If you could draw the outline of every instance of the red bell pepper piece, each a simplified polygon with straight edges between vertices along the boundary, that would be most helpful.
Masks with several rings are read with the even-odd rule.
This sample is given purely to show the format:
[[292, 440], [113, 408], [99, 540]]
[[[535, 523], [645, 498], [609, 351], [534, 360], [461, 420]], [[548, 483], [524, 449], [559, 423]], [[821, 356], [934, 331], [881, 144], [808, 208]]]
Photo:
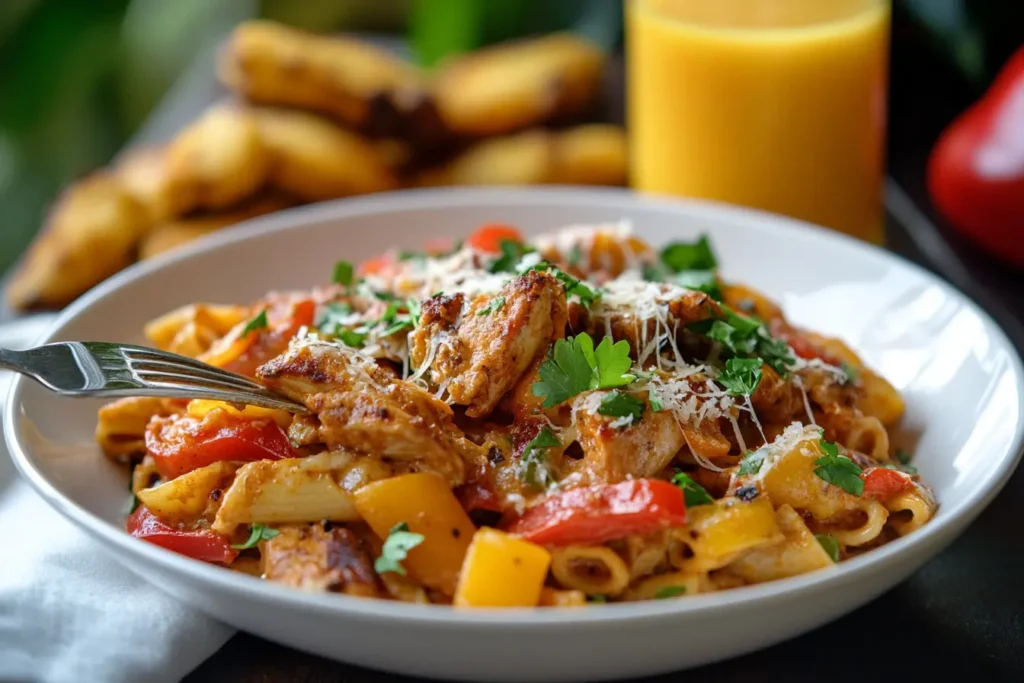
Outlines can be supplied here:
[[156, 468], [163, 478], [170, 479], [198, 468], [220, 461], [250, 461], [296, 457], [296, 453], [283, 430], [271, 419], [252, 419], [237, 417], [223, 411], [211, 411], [200, 420], [192, 416], [154, 417], [147, 427], [145, 439], [147, 450], [154, 459]]
[[170, 526], [161, 521], [144, 506], [140, 505], [127, 519], [126, 528], [130, 535], [162, 547], [198, 560], [228, 564], [238, 556], [238, 550], [232, 548], [228, 538], [205, 528], [180, 528]]
[[511, 525], [510, 531], [529, 541], [542, 545], [563, 546], [577, 544], [597, 544], [635, 534], [645, 534], [669, 527], [682, 526], [686, 521], [686, 509], [682, 490], [669, 482], [651, 479], [637, 479], [614, 484], [605, 484], [570, 490], [549, 498], [542, 503], [528, 510]]
[[514, 227], [503, 224], [487, 224], [480, 227], [466, 240], [465, 245], [479, 252], [492, 253], [501, 253], [501, 241], [523, 242], [523, 237], [520, 231]]
[[896, 496], [914, 487], [910, 475], [892, 469], [880, 467], [874, 467], [865, 471], [862, 476], [864, 483], [863, 496], [882, 500], [886, 500]]
[[939, 212], [967, 238], [992, 255], [1018, 267], [1024, 267], [1024, 48], [1020, 48], [1009, 60], [984, 96], [951, 123], [938, 140], [928, 161], [927, 180], [930, 195]]

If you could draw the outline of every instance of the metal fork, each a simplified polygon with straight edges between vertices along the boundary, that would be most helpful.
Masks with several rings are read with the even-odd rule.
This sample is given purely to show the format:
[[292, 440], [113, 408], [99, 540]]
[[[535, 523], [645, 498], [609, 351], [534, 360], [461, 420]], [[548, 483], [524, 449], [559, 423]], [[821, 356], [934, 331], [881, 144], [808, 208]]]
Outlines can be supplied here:
[[0, 369], [13, 370], [34, 379], [49, 389], [65, 396], [84, 397], [109, 397], [148, 396], [178, 398], [204, 398], [304, 413], [309, 410], [301, 404], [269, 391], [250, 379], [183, 356], [140, 346], [99, 342], [75, 342], [54, 343], [21, 351], [0, 349]]

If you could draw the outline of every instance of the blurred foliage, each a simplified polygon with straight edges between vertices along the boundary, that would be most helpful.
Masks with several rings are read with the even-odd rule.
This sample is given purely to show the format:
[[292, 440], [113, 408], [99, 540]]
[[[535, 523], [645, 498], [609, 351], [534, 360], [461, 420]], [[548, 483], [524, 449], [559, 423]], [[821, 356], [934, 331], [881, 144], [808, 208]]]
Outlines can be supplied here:
[[[211, 69], [207, 55], [235, 23], [256, 14], [314, 31], [361, 31], [407, 33], [414, 58], [429, 67], [452, 55], [512, 37], [564, 29], [581, 32], [609, 50], [617, 45], [622, 35], [622, 3], [618, 0], [0, 0], [0, 216], [0, 273], [14, 260], [38, 227], [46, 204], [67, 182], [106, 163], [128, 141], [176, 81], [198, 59], [197, 69]], [[1024, 29], [1024, 0], [895, 0], [896, 8], [919, 25], [931, 44], [980, 89], [1021, 40]]]

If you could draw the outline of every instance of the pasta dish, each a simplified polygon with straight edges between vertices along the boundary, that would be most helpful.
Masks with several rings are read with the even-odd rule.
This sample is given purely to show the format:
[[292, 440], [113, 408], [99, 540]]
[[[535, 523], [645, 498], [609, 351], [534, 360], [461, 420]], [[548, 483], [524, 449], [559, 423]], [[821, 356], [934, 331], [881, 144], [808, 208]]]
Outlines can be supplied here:
[[922, 527], [936, 511], [933, 495], [889, 436], [905, 409], [898, 392], [842, 342], [790, 325], [778, 306], [751, 288], [719, 279], [716, 258], [706, 238], [654, 249], [623, 224], [569, 227], [528, 240], [511, 225], [486, 224], [460, 243], [430, 243], [419, 253], [393, 250], [357, 265], [338, 261], [331, 283], [301, 292], [273, 292], [249, 305], [195, 303], [155, 319], [144, 330], [151, 344], [252, 378], [307, 407], [302, 414], [203, 400], [123, 398], [100, 409], [96, 437], [107, 456], [131, 467], [132, 507], [125, 526], [131, 535], [188, 556], [310, 591], [464, 607], [566, 606], [690, 596], [822, 570]]

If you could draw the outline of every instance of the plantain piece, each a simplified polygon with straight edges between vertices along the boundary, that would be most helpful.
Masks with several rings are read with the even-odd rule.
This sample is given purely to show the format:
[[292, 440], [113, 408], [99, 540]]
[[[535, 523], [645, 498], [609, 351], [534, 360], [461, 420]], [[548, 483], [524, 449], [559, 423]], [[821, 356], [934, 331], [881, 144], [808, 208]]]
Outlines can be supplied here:
[[397, 188], [397, 179], [376, 147], [360, 136], [314, 114], [292, 110], [272, 108], [254, 108], [253, 112], [262, 142], [271, 155], [270, 183], [278, 189], [310, 202]]
[[280, 193], [271, 193], [254, 198], [242, 205], [221, 213], [198, 215], [170, 221], [157, 225], [144, 236], [139, 247], [139, 258], [144, 260], [173, 249], [213, 232], [253, 218], [287, 208], [296, 204], [294, 199]]
[[193, 211], [225, 209], [239, 203], [255, 194], [265, 184], [270, 168], [270, 154], [261, 140], [255, 118], [247, 109], [230, 104], [220, 104], [212, 107], [183, 131], [170, 144], [167, 150], [166, 166], [167, 182], [175, 216], [181, 216]]
[[553, 164], [549, 178], [550, 183], [588, 185], [626, 185], [628, 173], [628, 155], [626, 133], [622, 127], [604, 124], [590, 124], [567, 129], [556, 134]]
[[114, 175], [100, 170], [74, 183], [62, 193], [50, 211], [41, 232], [18, 267], [7, 289], [6, 300], [13, 309], [23, 310], [33, 308], [59, 308], [69, 303], [91, 287], [129, 264], [139, 241], [150, 223], [148, 213]]
[[220, 57], [218, 71], [220, 79], [228, 88], [252, 102], [311, 110], [332, 115], [348, 126], [367, 132], [383, 132], [374, 128], [397, 128], [406, 114], [424, 116], [416, 112], [427, 104], [423, 73], [418, 68], [390, 53], [366, 42], [347, 38], [319, 36], [267, 21], [250, 21], [237, 26]]
[[613, 185], [625, 183], [627, 167], [625, 131], [615, 126], [593, 124], [557, 131], [534, 129], [502, 137], [483, 140], [470, 147], [445, 164], [424, 171], [417, 175], [414, 184], [419, 186], [466, 185], [602, 184]]
[[594, 101], [599, 92], [604, 59], [600, 49], [582, 38], [569, 34], [554, 34], [545, 37], [502, 44], [469, 53], [443, 66], [432, 86], [432, 94], [442, 121], [456, 135], [474, 137], [500, 135], [550, 121], [568, 118], [581, 113]]
[[114, 169], [115, 174], [125, 188], [147, 211], [152, 222], [156, 223], [172, 217], [174, 204], [169, 187], [166, 161], [167, 157], [166, 148], [162, 146], [147, 146], [128, 150], [118, 160]]

